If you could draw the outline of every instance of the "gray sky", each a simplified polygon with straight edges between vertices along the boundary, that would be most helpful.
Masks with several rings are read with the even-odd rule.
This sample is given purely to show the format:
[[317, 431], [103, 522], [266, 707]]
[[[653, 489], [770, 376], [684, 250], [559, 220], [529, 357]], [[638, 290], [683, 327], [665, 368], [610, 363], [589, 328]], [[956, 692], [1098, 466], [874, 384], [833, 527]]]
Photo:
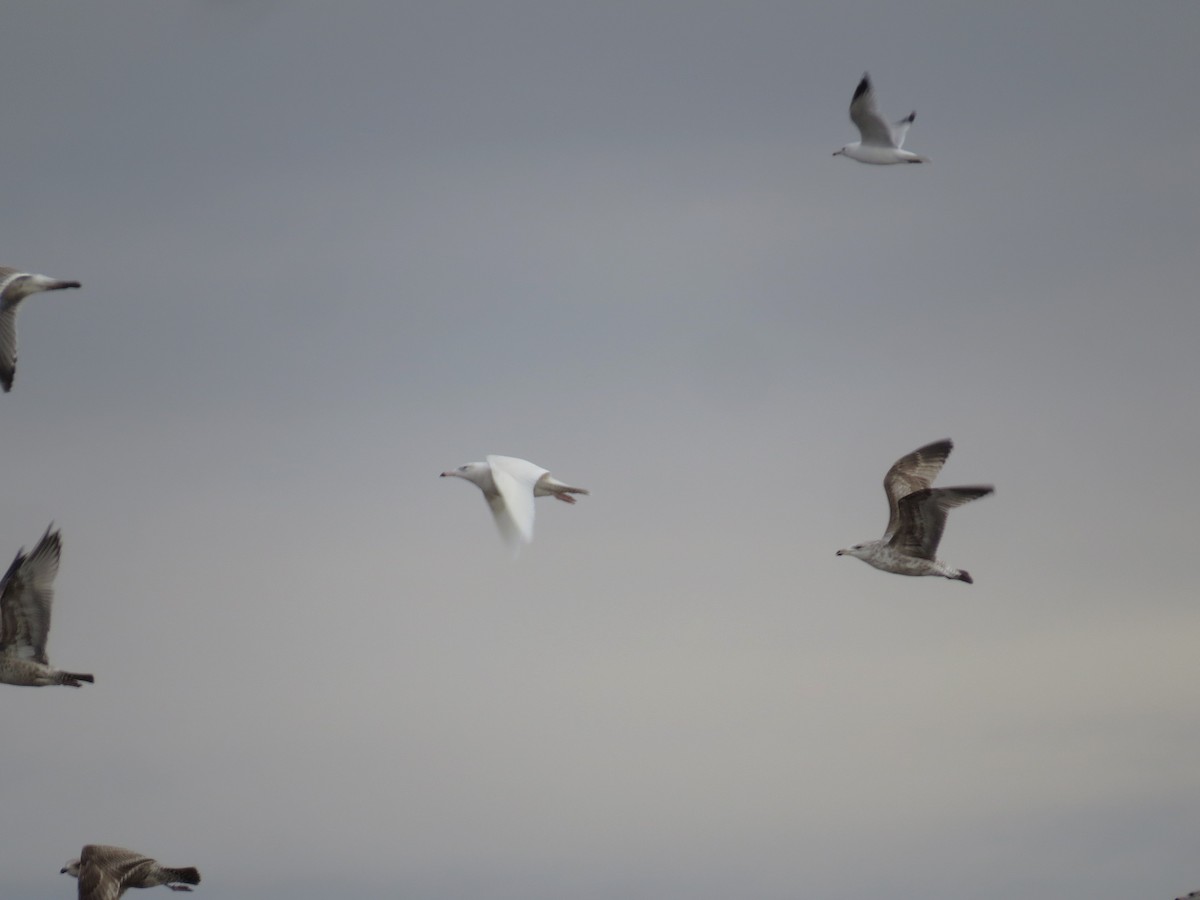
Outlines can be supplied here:
[[[85, 690], [7, 688], [0, 849], [3, 895], [37, 900], [74, 896], [59, 867], [86, 842], [118, 843], [203, 872], [204, 898], [657, 899], [891, 896], [894, 900], [1171, 898], [1200, 886], [1195, 552], [1200, 364], [1197, 4], [682, 2], [43, 2], [5, 5], [2, 263], [82, 281], [84, 290], [35, 298], [23, 308], [16, 389], [1, 399], [6, 468], [0, 554], [31, 546], [51, 519], [65, 533], [50, 660], [97, 676]], [[996, 495], [954, 513], [940, 555], [974, 574], [976, 585], [889, 576], [833, 552], [883, 530], [882, 473], [899, 454], [946, 435], [957, 441], [944, 483], [995, 482]], [[491, 452], [527, 457], [594, 492], [575, 507], [539, 502], [536, 543], [512, 564], [475, 489], [436, 474]], [[908, 144], [931, 165], [874, 169], [830, 155], [856, 136], [845, 109], [865, 68], [889, 117], [919, 111]]]

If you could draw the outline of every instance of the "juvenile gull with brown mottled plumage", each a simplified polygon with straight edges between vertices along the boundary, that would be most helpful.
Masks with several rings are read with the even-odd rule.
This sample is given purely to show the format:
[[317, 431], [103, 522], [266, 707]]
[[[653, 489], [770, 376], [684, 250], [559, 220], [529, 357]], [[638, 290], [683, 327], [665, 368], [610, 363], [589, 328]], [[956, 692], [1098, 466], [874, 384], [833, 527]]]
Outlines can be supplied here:
[[987, 485], [932, 488], [931, 483], [940, 471], [953, 447], [952, 440], [944, 439], [919, 448], [896, 461], [885, 476], [884, 485], [889, 505], [889, 522], [883, 538], [859, 544], [837, 551], [837, 555], [851, 555], [885, 572], [913, 576], [938, 576], [973, 584], [972, 576], [964, 570], [954, 568], [935, 558], [949, 510], [993, 492], [994, 486]]
[[25, 686], [65, 685], [79, 688], [82, 682], [94, 682], [92, 674], [72, 673], [52, 667], [48, 662], [46, 650], [54, 594], [53, 587], [61, 555], [60, 531], [48, 529], [32, 552], [26, 555], [22, 547], [0, 583], [0, 683]]
[[128, 888], [147, 888], [163, 885], [174, 891], [191, 891], [190, 885], [200, 884], [201, 877], [195, 867], [173, 868], [161, 866], [157, 861], [136, 852], [119, 847], [102, 845], [85, 845], [79, 858], [70, 860], [59, 872], [78, 878], [78, 900], [118, 900]]

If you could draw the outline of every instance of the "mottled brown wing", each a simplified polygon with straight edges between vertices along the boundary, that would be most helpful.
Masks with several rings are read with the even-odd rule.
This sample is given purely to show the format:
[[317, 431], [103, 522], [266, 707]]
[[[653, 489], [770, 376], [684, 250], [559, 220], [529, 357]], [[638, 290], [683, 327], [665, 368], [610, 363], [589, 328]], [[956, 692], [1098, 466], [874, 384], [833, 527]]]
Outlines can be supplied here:
[[937, 549], [943, 534], [947, 513], [951, 509], [993, 492], [993, 486], [960, 486], [934, 489], [927, 488], [913, 492], [900, 499], [898, 506], [899, 526], [890, 541], [890, 546], [907, 555], [931, 560], [935, 559]]
[[929, 488], [946, 461], [953, 447], [951, 439], [943, 439], [926, 445], [902, 457], [894, 463], [885, 475], [884, 486], [889, 506], [889, 521], [884, 533], [884, 541], [895, 535], [899, 522], [899, 501], [914, 492]]
[[0, 582], [0, 648], [6, 656], [17, 656], [22, 630], [22, 617], [20, 613], [20, 606], [16, 599], [17, 589], [16, 576], [25, 558], [23, 547], [17, 554], [12, 563]]
[[128, 887], [142, 887], [145, 875], [157, 867], [155, 861], [137, 852], [118, 847], [105, 845], [86, 845], [81, 851], [78, 900], [117, 900]]
[[85, 847], [81, 857], [78, 879], [78, 900], [118, 900], [124, 890], [120, 880], [101, 860], [94, 858], [89, 859], [88, 851], [95, 849], [89, 845]]
[[47, 663], [46, 646], [50, 626], [53, 597], [53, 582], [57, 573], [61, 552], [60, 532], [49, 529], [30, 554], [18, 553], [0, 588], [0, 641], [3, 645], [5, 655]]
[[11, 391], [14, 382], [17, 357], [16, 305], [10, 306], [0, 306], [0, 385], [5, 393]]

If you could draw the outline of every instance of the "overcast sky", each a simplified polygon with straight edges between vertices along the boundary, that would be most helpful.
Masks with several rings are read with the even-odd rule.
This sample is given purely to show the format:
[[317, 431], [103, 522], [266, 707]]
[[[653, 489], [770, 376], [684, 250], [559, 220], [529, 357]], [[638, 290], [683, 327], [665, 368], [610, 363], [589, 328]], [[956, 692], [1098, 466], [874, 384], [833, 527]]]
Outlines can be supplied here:
[[[210, 0], [4, 3], [1, 264], [82, 281], [83, 290], [36, 296], [22, 307], [16, 388], [0, 399], [5, 464], [0, 564], [55, 521], [65, 537], [49, 650], [52, 663], [97, 676], [85, 689], [4, 687], [0, 894], [34, 900], [75, 896], [61, 865], [87, 842], [120, 844], [203, 872], [203, 899], [850, 900], [885, 892], [893, 900], [1167, 900], [1200, 887], [1200, 614], [1195, 573], [1199, 449], [1200, 6], [1194, 2], [599, 2]], [[939, 554], [977, 583], [889, 576], [834, 551], [883, 532], [882, 473], [900, 454], [947, 435], [957, 443], [940, 483], [995, 483], [996, 495], [954, 512]], [[593, 492], [573, 507], [540, 500], [535, 543], [512, 562], [475, 488], [437, 473], [493, 452], [526, 457]], [[830, 156], [856, 136], [846, 106], [865, 69], [889, 118], [919, 111], [907, 143], [932, 165], [878, 168]]]

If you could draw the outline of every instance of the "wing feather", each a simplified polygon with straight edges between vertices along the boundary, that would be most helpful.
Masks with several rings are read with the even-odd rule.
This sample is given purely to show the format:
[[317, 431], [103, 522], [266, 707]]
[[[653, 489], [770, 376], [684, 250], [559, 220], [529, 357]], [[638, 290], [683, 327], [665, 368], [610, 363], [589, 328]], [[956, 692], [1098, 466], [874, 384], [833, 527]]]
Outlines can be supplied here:
[[894, 123], [891, 127], [891, 131], [892, 139], [897, 149], [902, 148], [904, 143], [907, 132], [912, 124], [915, 120], [915, 110], [905, 118]]
[[527, 543], [532, 542], [535, 511], [533, 490], [536, 483], [548, 471], [526, 460], [512, 457], [489, 455], [487, 459], [499, 497], [489, 499], [489, 504], [503, 536], [516, 549], [519, 541]]
[[933, 560], [943, 534], [948, 511], [993, 492], [994, 487], [980, 485], [917, 490], [901, 498], [898, 504], [899, 516], [899, 526], [890, 541], [890, 546], [906, 555]]
[[895, 534], [900, 522], [899, 501], [917, 491], [929, 488], [946, 461], [953, 447], [951, 439], [943, 439], [923, 446], [902, 457], [894, 463], [885, 475], [884, 486], [889, 506], [889, 519], [883, 540], [888, 540]]
[[131, 875], [151, 860], [143, 855], [123, 848], [103, 845], [86, 845], [81, 852], [78, 891], [78, 900], [116, 900], [123, 894]]
[[7, 305], [0, 306], [0, 384], [5, 392], [9, 392], [13, 386], [17, 356], [16, 314], [17, 305]]
[[61, 551], [61, 534], [50, 526], [29, 556], [19, 553], [4, 580], [0, 600], [0, 616], [3, 622], [4, 651], [6, 655], [47, 663], [46, 646], [50, 627], [53, 598], [53, 582], [57, 574]]
[[879, 111], [868, 72], [864, 74], [854, 93], [850, 107], [850, 117], [860, 132], [862, 144], [895, 148], [890, 127]]

